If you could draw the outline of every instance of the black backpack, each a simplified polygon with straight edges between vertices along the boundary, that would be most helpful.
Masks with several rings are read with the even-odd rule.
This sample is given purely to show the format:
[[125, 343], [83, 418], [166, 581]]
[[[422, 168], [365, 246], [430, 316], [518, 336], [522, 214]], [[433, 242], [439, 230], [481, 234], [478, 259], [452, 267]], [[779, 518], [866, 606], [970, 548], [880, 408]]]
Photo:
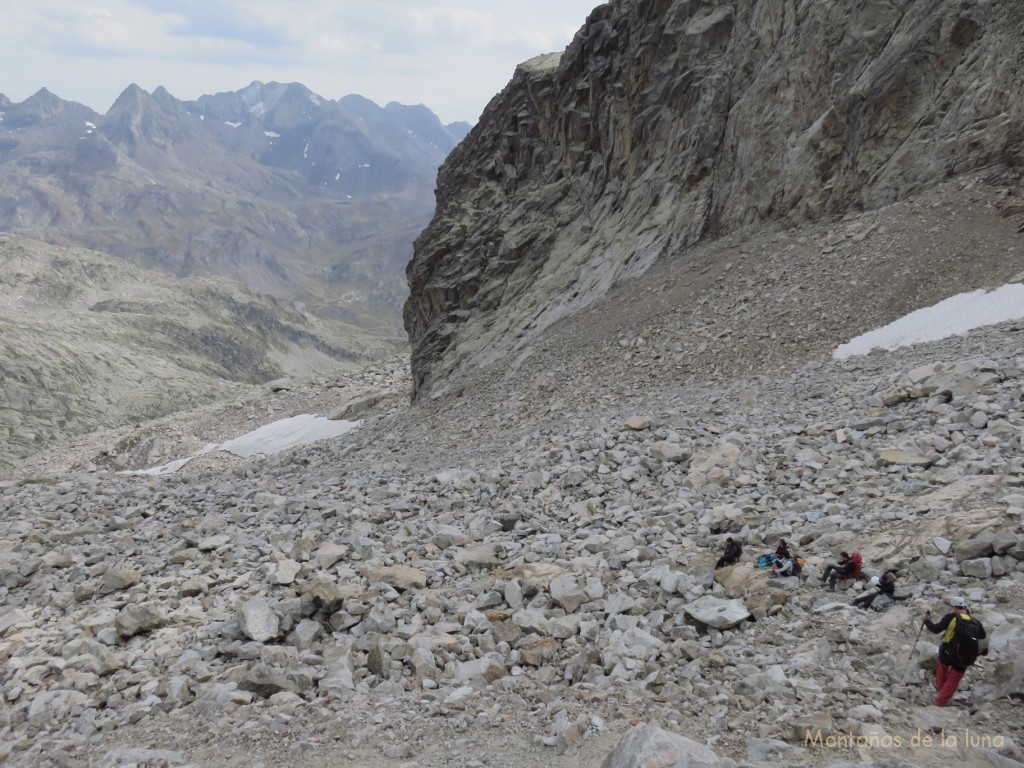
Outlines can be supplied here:
[[965, 667], [972, 665], [976, 660], [979, 653], [979, 641], [983, 636], [983, 630], [980, 621], [962, 613], [955, 618], [954, 632], [951, 641], [954, 652], [961, 664]]

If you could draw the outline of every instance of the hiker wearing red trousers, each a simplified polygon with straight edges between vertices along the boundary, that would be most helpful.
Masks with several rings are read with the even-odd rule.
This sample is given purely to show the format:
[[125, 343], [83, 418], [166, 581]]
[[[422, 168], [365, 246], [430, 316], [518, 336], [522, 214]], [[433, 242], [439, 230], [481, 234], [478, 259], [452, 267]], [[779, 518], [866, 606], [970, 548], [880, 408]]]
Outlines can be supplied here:
[[935, 624], [930, 619], [930, 613], [924, 617], [924, 625], [934, 634], [943, 633], [943, 640], [939, 648], [935, 684], [937, 691], [935, 705], [941, 707], [947, 706], [955, 693], [968, 667], [974, 663], [978, 653], [977, 640], [985, 637], [985, 630], [977, 620], [973, 620], [977, 626], [976, 638], [973, 642], [963, 638], [958, 629], [958, 624], [963, 625], [973, 619], [968, 613], [965, 600], [960, 597], [953, 597], [949, 601], [954, 610]]

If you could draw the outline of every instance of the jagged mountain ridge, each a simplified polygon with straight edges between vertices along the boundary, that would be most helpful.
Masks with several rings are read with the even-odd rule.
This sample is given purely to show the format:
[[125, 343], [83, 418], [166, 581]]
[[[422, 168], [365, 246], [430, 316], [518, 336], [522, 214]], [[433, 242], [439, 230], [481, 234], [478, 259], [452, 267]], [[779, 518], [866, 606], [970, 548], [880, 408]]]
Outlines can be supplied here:
[[[417, 396], [442, 391], [457, 378], [529, 344], [544, 327], [593, 303], [617, 283], [643, 272], [660, 259], [670, 259], [678, 276], [696, 267], [686, 256], [694, 245], [758, 223], [795, 224], [880, 207], [974, 168], [1024, 162], [1024, 48], [1024, 12], [1019, 4], [905, 0], [850, 9], [833, 3], [622, 2], [614, 0], [596, 8], [565, 53], [542, 56], [523, 64], [439, 172], [436, 216], [417, 241], [407, 274], [411, 292], [403, 314], [413, 347], [413, 385]], [[976, 285], [952, 285], [925, 261], [881, 287], [893, 320], [909, 291], [947, 295]], [[838, 342], [851, 326], [846, 322], [821, 343]], [[1020, 270], [1003, 259], [1005, 278]]]
[[365, 325], [396, 327], [393, 312], [405, 294], [400, 274], [411, 253], [410, 242], [430, 217], [436, 167], [468, 130], [466, 123], [443, 125], [427, 107], [390, 104], [382, 108], [363, 98], [323, 99], [299, 84], [253, 83], [245, 89], [182, 102], [160, 87], [151, 94], [134, 85], [127, 87], [105, 116], [44, 90], [16, 105], [4, 99], [0, 141], [0, 228], [57, 244], [89, 247], [178, 276], [221, 275], [281, 298], [296, 299], [325, 318], [340, 317]]

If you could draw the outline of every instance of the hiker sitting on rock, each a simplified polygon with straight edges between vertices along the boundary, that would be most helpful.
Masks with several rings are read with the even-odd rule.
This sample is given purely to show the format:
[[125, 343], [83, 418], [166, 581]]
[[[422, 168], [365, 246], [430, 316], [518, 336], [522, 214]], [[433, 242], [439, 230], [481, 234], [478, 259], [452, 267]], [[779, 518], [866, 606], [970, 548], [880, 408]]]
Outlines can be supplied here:
[[871, 587], [875, 587], [877, 591], [865, 593], [852, 601], [852, 605], [865, 609], [871, 608], [880, 612], [885, 610], [896, 601], [908, 600], [911, 595], [895, 596], [896, 577], [892, 571], [886, 571], [881, 578], [873, 577], [869, 583]]
[[773, 574], [779, 576], [799, 576], [800, 569], [795, 558], [787, 557], [775, 562], [771, 568]]
[[935, 705], [941, 707], [947, 706], [957, 689], [968, 667], [974, 663], [979, 652], [979, 640], [986, 638], [986, 633], [980, 621], [970, 616], [967, 611], [966, 601], [961, 597], [952, 597], [949, 602], [954, 610], [935, 624], [930, 619], [930, 613], [926, 613], [923, 623], [931, 632], [936, 634], [943, 632], [943, 639], [939, 649], [935, 681], [937, 693]]
[[742, 553], [742, 547], [731, 537], [727, 537], [726, 544], [723, 554], [716, 563], [715, 568], [718, 569], [726, 566], [735, 564], [739, 559]]
[[828, 564], [819, 580], [822, 582], [829, 581], [829, 590], [834, 591], [836, 583], [842, 579], [852, 578], [855, 568], [855, 564], [848, 553], [844, 551], [840, 553], [838, 564]]
[[776, 549], [771, 553], [765, 553], [759, 556], [757, 563], [757, 567], [762, 568], [772, 567], [774, 572], [775, 566], [787, 559], [792, 559], [787, 545], [784, 539], [780, 538], [777, 543]]

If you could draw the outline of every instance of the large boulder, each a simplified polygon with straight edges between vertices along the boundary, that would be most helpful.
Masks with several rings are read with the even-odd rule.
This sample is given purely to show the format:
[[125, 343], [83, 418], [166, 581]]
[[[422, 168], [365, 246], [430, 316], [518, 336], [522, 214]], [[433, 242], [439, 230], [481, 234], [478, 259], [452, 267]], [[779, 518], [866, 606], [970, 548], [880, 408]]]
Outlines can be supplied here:
[[697, 623], [719, 630], [730, 629], [751, 618], [751, 614], [742, 600], [738, 599], [725, 600], [709, 595], [705, 595], [686, 605], [684, 609], [687, 616]]
[[725, 768], [735, 765], [731, 760], [721, 758], [710, 748], [684, 736], [672, 733], [652, 725], [641, 725], [631, 729], [602, 763], [601, 768]]
[[120, 611], [115, 620], [117, 632], [122, 637], [129, 637], [154, 630], [166, 625], [168, 620], [160, 605], [155, 602], [147, 602], [139, 604], [127, 606]]
[[238, 604], [236, 614], [240, 630], [247, 637], [257, 642], [266, 642], [275, 638], [280, 634], [280, 618], [272, 609], [267, 600], [263, 598], [255, 598]]

